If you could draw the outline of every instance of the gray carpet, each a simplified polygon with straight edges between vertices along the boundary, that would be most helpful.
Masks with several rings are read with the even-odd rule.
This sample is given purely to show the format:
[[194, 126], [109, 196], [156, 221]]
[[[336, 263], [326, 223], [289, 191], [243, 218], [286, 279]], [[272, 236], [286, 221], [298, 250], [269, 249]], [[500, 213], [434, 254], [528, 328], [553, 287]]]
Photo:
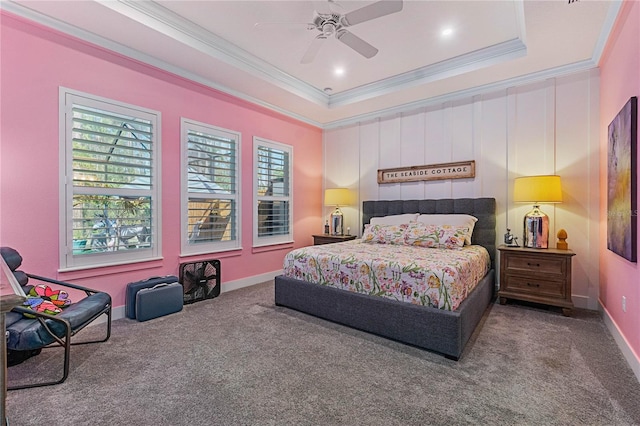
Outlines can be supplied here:
[[[596, 312], [578, 310], [572, 318], [563, 317], [558, 311], [516, 304], [491, 305], [458, 363], [438, 355], [354, 330], [273, 305], [273, 282], [223, 294], [218, 298], [185, 306], [183, 312], [141, 323], [126, 319], [114, 321], [112, 338], [105, 343], [72, 347], [70, 378], [62, 385], [8, 392], [7, 412], [11, 426], [48, 424], [65, 425], [452, 425], [462, 424], [523, 425], [640, 425], [640, 385]], [[20, 365], [9, 368], [9, 381], [47, 374], [61, 361], [61, 350], [50, 349]], [[83, 332], [94, 336], [99, 330], [93, 327]]]

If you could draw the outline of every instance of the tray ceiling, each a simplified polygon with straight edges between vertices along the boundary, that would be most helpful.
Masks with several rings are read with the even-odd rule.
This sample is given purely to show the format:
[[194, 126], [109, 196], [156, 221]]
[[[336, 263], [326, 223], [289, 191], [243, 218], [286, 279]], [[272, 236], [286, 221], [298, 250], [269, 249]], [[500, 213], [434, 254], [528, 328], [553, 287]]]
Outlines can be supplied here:
[[169, 71], [324, 128], [329, 128], [381, 114], [401, 111], [525, 82], [545, 79], [595, 67], [621, 5], [620, 1], [579, 0], [421, 1], [403, 1], [401, 11], [350, 26], [345, 29], [379, 50], [369, 60], [330, 34], [322, 43], [314, 60], [306, 65], [300, 61], [320, 31], [309, 24], [314, 20], [314, 13], [342, 15], [375, 3], [370, 1], [92, 1], [28, 1], [0, 2], [4, 9]]

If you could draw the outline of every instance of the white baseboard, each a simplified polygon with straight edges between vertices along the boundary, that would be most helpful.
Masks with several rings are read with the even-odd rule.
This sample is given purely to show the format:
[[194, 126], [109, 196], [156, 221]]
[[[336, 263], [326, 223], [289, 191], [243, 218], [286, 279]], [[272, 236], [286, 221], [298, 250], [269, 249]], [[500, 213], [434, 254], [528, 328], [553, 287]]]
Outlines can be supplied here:
[[271, 272], [253, 276], [233, 281], [227, 282], [222, 284], [221, 292], [226, 292], [236, 290], [242, 288], [247, 287], [265, 282], [273, 279], [277, 276], [282, 274], [284, 270], [278, 270]]
[[607, 310], [600, 301], [598, 301], [600, 310], [602, 314], [603, 321], [613, 337], [616, 343], [621, 350], [624, 357], [634, 373], [638, 381], [640, 382], [640, 358], [629, 345], [626, 339], [612, 318]]
[[[273, 279], [278, 275], [282, 274], [284, 270], [280, 270], [236, 280], [222, 283], [221, 293], [224, 293], [242, 288], [262, 283]], [[125, 305], [121, 306], [115, 307], [112, 310], [112, 320], [115, 320], [125, 318]], [[101, 324], [106, 322], [106, 317], [102, 316], [92, 323], [91, 325]]]
[[575, 307], [575, 308], [584, 309], [588, 309], [595, 310], [595, 309], [589, 306], [589, 298], [585, 296], [581, 296], [572, 294], [571, 299]]

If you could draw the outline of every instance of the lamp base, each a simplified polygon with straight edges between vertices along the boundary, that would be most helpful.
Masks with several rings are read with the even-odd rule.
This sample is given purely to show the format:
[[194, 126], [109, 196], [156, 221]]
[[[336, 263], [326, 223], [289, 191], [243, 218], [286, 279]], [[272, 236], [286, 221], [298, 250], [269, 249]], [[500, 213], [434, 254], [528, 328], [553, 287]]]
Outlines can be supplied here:
[[523, 242], [523, 247], [544, 249], [548, 248], [549, 226], [549, 219], [547, 215], [541, 211], [536, 204], [533, 209], [525, 215], [524, 219]]
[[337, 206], [335, 210], [331, 214], [331, 235], [339, 236], [343, 235], [343, 214]]

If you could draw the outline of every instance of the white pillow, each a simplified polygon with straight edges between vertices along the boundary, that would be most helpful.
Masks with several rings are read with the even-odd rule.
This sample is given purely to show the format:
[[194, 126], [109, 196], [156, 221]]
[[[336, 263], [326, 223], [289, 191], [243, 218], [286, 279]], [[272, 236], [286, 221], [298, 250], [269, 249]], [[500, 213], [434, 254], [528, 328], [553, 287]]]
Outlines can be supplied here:
[[417, 217], [417, 222], [423, 223], [429, 225], [439, 225], [466, 226], [469, 228], [469, 232], [465, 240], [465, 244], [470, 245], [471, 243], [471, 237], [477, 218], [473, 216], [465, 214], [422, 214]]
[[419, 214], [417, 212], [412, 214], [407, 214], [393, 215], [381, 217], [374, 217], [370, 219], [370, 225], [396, 225], [407, 224], [411, 222], [415, 222]]

